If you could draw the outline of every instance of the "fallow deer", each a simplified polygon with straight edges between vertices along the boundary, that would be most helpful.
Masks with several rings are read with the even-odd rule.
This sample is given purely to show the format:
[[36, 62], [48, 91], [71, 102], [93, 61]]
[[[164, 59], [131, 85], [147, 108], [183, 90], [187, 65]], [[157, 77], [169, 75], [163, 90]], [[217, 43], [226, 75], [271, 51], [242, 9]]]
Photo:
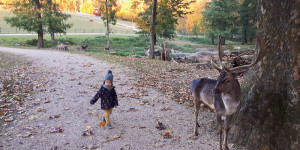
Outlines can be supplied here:
[[194, 100], [195, 110], [195, 131], [194, 129], [195, 136], [198, 136], [198, 126], [199, 128], [198, 119], [198, 115], [201, 102], [208, 106], [213, 110], [214, 110], [217, 120], [219, 135], [219, 149], [222, 150], [222, 134], [223, 130], [222, 123], [222, 116], [225, 116], [224, 125], [225, 131], [224, 140], [224, 144], [225, 150], [228, 150], [227, 139], [228, 133], [230, 128], [229, 127], [232, 116], [237, 110], [239, 106], [241, 97], [241, 90], [240, 85], [237, 78], [240, 74], [250, 67], [256, 64], [265, 56], [266, 52], [265, 43], [262, 42], [262, 36], [257, 37], [257, 44], [260, 48], [256, 50], [260, 50], [256, 55], [255, 61], [248, 65], [236, 67], [237, 68], [228, 68], [224, 65], [222, 65], [222, 57], [225, 55], [220, 44], [221, 37], [219, 34], [219, 44], [218, 46], [220, 63], [221, 63], [219, 68], [212, 62], [213, 67], [218, 70], [220, 74], [216, 80], [207, 78], [203, 78], [197, 79], [192, 81], [191, 86], [193, 96]]

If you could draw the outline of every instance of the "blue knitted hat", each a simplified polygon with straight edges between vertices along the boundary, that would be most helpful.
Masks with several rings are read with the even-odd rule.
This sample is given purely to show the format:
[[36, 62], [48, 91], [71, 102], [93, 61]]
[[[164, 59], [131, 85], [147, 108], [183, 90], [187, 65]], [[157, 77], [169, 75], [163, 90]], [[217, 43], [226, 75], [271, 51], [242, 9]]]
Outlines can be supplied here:
[[111, 70], [108, 70], [108, 72], [105, 76], [104, 78], [104, 82], [107, 80], [111, 80], [109, 81], [113, 82], [113, 75]]

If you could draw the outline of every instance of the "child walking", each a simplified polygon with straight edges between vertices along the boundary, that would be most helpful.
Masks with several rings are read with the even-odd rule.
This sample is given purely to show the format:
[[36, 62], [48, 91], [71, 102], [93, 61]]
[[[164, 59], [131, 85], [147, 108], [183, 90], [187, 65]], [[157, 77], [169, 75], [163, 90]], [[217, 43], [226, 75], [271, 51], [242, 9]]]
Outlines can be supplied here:
[[108, 70], [108, 72], [105, 77], [104, 80], [103, 84], [99, 90], [90, 102], [90, 104], [95, 104], [100, 97], [101, 99], [101, 108], [104, 112], [104, 114], [103, 121], [106, 122], [106, 127], [110, 129], [112, 128], [110, 117], [110, 113], [111, 114], [114, 107], [118, 106], [118, 100], [114, 85], [113, 84], [113, 75], [111, 70]]

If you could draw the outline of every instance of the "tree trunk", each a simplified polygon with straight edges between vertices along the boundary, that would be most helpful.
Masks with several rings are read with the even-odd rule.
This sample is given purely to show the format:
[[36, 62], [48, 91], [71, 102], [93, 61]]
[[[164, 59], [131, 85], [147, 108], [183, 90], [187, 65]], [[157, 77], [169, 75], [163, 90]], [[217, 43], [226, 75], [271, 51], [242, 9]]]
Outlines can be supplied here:
[[106, 46], [105, 50], [109, 50], [110, 48], [110, 42], [109, 37], [110, 39], [109, 35], [110, 31], [109, 30], [109, 19], [108, 14], [109, 16], [108, 11], [108, 6], [107, 8], [108, 3], [107, 0], [106, 1], [106, 12], [107, 18], [106, 22], [107, 32], [107, 48]]
[[109, 33], [110, 35], [109, 27], [108, 18], [107, 20], [107, 45], [106, 49], [109, 50], [110, 48], [110, 40]]
[[255, 149], [268, 148], [274, 150], [300, 150], [300, 144], [300, 61], [300, 16], [299, 12], [300, 8], [300, 0], [291, 0], [287, 1], [283, 0], [260, 0], [258, 6], [259, 6], [258, 31], [264, 32], [266, 42], [269, 47], [269, 52], [260, 65], [250, 69], [247, 77], [242, 85], [244, 93], [240, 111], [238, 111], [231, 133], [233, 133], [233, 139], [236, 143], [247, 147], [251, 149]]
[[164, 61], [165, 61], [165, 45], [162, 45], [161, 56], [161, 60]]
[[216, 44], [214, 42], [214, 38], [212, 36], [211, 41], [212, 41], [212, 45]]
[[55, 34], [54, 33], [50, 33], [51, 37], [52, 44], [53, 43], [55, 43]]
[[166, 42], [164, 48], [165, 61], [171, 61], [171, 57], [170, 54], [171, 56], [170, 51], [168, 47], [168, 42]]
[[248, 43], [247, 40], [247, 26], [249, 25], [245, 25], [245, 28], [243, 32], [244, 32], [243, 39], [243, 44], [247, 44]]
[[151, 19], [150, 26], [150, 53], [149, 58], [154, 59], [154, 54], [155, 38], [155, 26], [156, 14], [157, 0], [153, 0], [153, 6]]
[[[39, 49], [44, 47], [43, 34], [43, 29], [42, 24], [41, 22], [37, 22], [39, 23], [38, 28], [38, 41], [37, 46]], [[41, 7], [39, 1], [40, 0], [35, 0], [35, 3], [36, 15], [39, 21], [40, 19], [41, 21], [41, 15], [40, 11]]]

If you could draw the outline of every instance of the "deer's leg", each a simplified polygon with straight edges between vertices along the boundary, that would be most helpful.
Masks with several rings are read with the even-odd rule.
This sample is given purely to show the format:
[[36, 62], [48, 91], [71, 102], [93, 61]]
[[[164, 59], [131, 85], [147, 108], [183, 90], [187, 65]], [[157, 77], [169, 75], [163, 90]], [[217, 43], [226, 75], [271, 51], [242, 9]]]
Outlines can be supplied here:
[[225, 128], [224, 143], [225, 150], [230, 150], [228, 149], [227, 140], [228, 133], [230, 129], [229, 125], [230, 127], [230, 123], [232, 116], [230, 115], [231, 116], [226, 116], [225, 119], [225, 126], [224, 124]]
[[222, 115], [218, 115], [217, 113], [217, 120], [219, 135], [219, 143], [220, 141], [219, 145], [219, 149], [222, 150], [222, 130], [223, 132], [222, 123], [222, 118], [221, 120]]
[[194, 132], [196, 137], [197, 136], [199, 135], [198, 130], [199, 125], [198, 122], [198, 116], [200, 108], [200, 101], [196, 99], [195, 100], [195, 132]]

